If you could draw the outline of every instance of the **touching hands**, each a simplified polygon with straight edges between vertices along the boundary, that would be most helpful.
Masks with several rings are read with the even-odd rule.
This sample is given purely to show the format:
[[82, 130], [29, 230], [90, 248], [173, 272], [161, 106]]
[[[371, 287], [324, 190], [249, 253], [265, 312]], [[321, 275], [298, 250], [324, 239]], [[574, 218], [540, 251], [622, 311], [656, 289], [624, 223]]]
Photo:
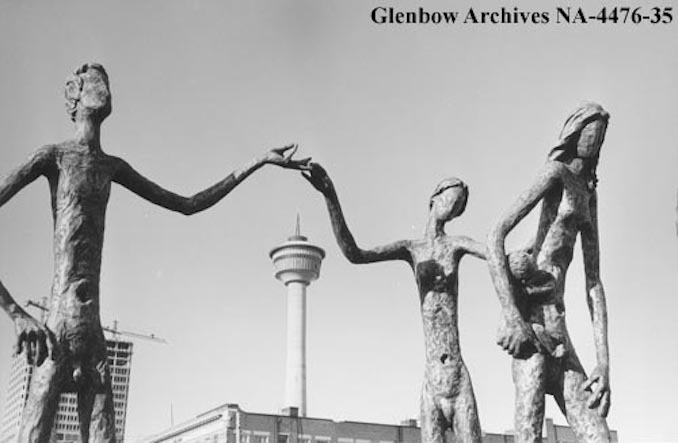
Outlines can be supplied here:
[[601, 417], [607, 417], [609, 411], [611, 400], [611, 395], [609, 379], [609, 369], [602, 366], [597, 366], [593, 371], [582, 388], [591, 392], [590, 393], [587, 402], [587, 406], [591, 409], [596, 409], [598, 413]]
[[312, 162], [308, 164], [306, 169], [302, 171], [302, 176], [310, 183], [319, 191], [325, 195], [331, 190], [333, 186], [331, 180], [328, 175], [325, 169], [317, 163]]
[[28, 364], [35, 364], [39, 366], [44, 362], [47, 356], [55, 359], [56, 339], [53, 333], [44, 325], [28, 314], [24, 313], [14, 318], [14, 325], [17, 338], [15, 349], [15, 355], [18, 355], [25, 350]]
[[277, 165], [281, 167], [289, 169], [306, 170], [308, 169], [308, 165], [311, 159], [310, 157], [299, 160], [294, 160], [292, 157], [298, 148], [298, 144], [292, 144], [279, 148], [272, 149], [265, 154], [263, 160], [264, 163]]

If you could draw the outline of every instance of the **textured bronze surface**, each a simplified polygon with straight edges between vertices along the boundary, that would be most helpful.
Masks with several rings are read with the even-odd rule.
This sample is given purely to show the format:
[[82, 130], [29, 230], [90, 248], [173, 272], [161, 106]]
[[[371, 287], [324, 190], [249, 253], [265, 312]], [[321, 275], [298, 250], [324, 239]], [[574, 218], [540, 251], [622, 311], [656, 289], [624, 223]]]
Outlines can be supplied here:
[[19, 435], [19, 442], [48, 442], [61, 392], [77, 392], [82, 441], [115, 442], [114, 414], [106, 347], [99, 314], [99, 285], [106, 210], [112, 182], [118, 183], [145, 199], [162, 207], [188, 215], [207, 209], [218, 202], [249, 175], [265, 164], [275, 164], [286, 168], [303, 169], [308, 160], [292, 161], [295, 145], [272, 150], [203, 191], [187, 198], [168, 191], [141, 175], [122, 159], [104, 153], [100, 144], [100, 125], [111, 112], [111, 98], [108, 77], [102, 65], [86, 64], [79, 68], [66, 82], [66, 108], [75, 124], [76, 132], [72, 140], [44, 147], [0, 183], [0, 207], [27, 185], [43, 175], [49, 182], [54, 226], [54, 280], [46, 324], [40, 324], [20, 307], [0, 283], [0, 305], [13, 319], [17, 336], [17, 352], [25, 351], [29, 362], [37, 365], [31, 383]]
[[[517, 442], [541, 442], [545, 394], [552, 394], [580, 442], [609, 442], [609, 432], [605, 418], [610, 406], [609, 361], [606, 300], [599, 274], [599, 251], [597, 209], [597, 185], [596, 168], [609, 117], [600, 105], [588, 103], [578, 108], [567, 120], [560, 136], [560, 142], [552, 151], [546, 164], [528, 190], [521, 196], [501, 219], [489, 235], [488, 260], [491, 275], [502, 306], [504, 323], [499, 330], [498, 344], [513, 356], [512, 368], [516, 391], [514, 422]], [[593, 326], [597, 365], [588, 378], [577, 356], [566, 328], [564, 299], [566, 274], [572, 259], [577, 235], [581, 236], [586, 283], [586, 293]], [[506, 257], [505, 240], [508, 233], [541, 202], [541, 215], [535, 240], [526, 250], [536, 266], [514, 264]]]
[[481, 433], [476, 403], [469, 374], [461, 356], [458, 332], [458, 273], [460, 261], [466, 253], [485, 259], [485, 246], [467, 237], [447, 235], [444, 230], [444, 224], [463, 213], [468, 196], [467, 186], [458, 179], [446, 179], [436, 187], [430, 200], [429, 218], [424, 238], [416, 240], [405, 240], [370, 249], [362, 249], [358, 247], [345, 221], [334, 186], [323, 168], [313, 163], [304, 175], [325, 197], [335, 235], [342, 252], [353, 263], [369, 263], [392, 260], [403, 260], [412, 267], [418, 285], [425, 340], [426, 362], [421, 398], [421, 421], [422, 443], [445, 442], [445, 434], [448, 429], [453, 430], [458, 442], [482, 442]]

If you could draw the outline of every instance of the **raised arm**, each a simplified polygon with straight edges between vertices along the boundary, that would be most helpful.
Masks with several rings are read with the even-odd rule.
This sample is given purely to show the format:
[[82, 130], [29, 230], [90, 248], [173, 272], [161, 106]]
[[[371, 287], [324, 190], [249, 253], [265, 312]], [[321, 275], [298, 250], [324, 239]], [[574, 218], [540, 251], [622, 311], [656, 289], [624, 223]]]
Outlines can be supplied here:
[[488, 239], [488, 264], [490, 272], [503, 312], [507, 327], [504, 335], [498, 338], [498, 344], [508, 351], [512, 356], [517, 356], [530, 349], [532, 344], [539, 349], [540, 346], [532, 330], [521, 317], [514, 296], [514, 289], [511, 282], [505, 248], [505, 239], [511, 231], [536, 205], [553, 186], [558, 178], [557, 165], [548, 162], [531, 187], [521, 196], [501, 219], [490, 233]]
[[307, 173], [301, 173], [311, 184], [325, 196], [328, 209], [334, 233], [340, 248], [350, 262], [359, 264], [395, 260], [404, 260], [411, 264], [411, 256], [409, 248], [409, 241], [400, 241], [366, 250], [358, 246], [346, 223], [333, 183], [323, 168], [318, 163], [310, 163]]
[[595, 192], [590, 201], [590, 211], [592, 222], [590, 227], [581, 231], [582, 247], [586, 280], [586, 292], [588, 306], [593, 326], [594, 336], [594, 341], [596, 349], [597, 365], [586, 382], [585, 389], [593, 388], [587, 403], [590, 408], [596, 408], [601, 416], [607, 416], [610, 404], [609, 365], [608, 330], [607, 309], [605, 295], [599, 272], [599, 247], [597, 215], [597, 196]]
[[118, 160], [117, 170], [113, 180], [145, 199], [164, 208], [187, 215], [191, 215], [209, 208], [218, 202], [247, 177], [265, 164], [275, 164], [285, 168], [300, 169], [304, 168], [310, 159], [296, 161], [291, 159], [296, 149], [296, 145], [290, 145], [285, 147], [271, 150], [259, 158], [252, 161], [243, 167], [233, 172], [221, 181], [206, 189], [190, 197], [185, 197], [167, 190], [146, 178], [131, 167], [128, 163], [121, 159]]

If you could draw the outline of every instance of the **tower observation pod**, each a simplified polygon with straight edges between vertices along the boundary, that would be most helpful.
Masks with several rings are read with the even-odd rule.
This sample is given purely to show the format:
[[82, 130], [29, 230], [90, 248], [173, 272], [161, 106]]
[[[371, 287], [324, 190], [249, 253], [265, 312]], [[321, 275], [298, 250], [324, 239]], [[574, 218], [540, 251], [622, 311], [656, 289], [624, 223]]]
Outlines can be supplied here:
[[297, 215], [296, 233], [284, 243], [272, 249], [269, 254], [275, 267], [275, 277], [287, 286], [287, 318], [285, 408], [297, 408], [299, 416], [306, 417], [306, 288], [313, 281], [318, 279], [322, 260], [326, 256], [323, 249], [308, 242], [307, 238], [300, 234], [299, 218]]

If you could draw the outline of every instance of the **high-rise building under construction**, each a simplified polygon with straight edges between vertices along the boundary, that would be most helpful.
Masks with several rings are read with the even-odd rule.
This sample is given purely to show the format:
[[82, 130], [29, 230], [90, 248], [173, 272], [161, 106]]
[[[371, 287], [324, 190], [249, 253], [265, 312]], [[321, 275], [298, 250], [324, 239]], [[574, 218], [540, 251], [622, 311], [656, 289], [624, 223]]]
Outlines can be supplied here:
[[[22, 413], [25, 406], [34, 366], [28, 365], [24, 353], [12, 358], [12, 363], [9, 386], [0, 426], [0, 443], [15, 443], [18, 434]], [[115, 416], [116, 441], [123, 443], [129, 391], [130, 372], [133, 343], [116, 339], [107, 339], [108, 360], [112, 382]], [[81, 442], [77, 409], [77, 395], [72, 393], [61, 394], [53, 428], [50, 443], [71, 442]]]

